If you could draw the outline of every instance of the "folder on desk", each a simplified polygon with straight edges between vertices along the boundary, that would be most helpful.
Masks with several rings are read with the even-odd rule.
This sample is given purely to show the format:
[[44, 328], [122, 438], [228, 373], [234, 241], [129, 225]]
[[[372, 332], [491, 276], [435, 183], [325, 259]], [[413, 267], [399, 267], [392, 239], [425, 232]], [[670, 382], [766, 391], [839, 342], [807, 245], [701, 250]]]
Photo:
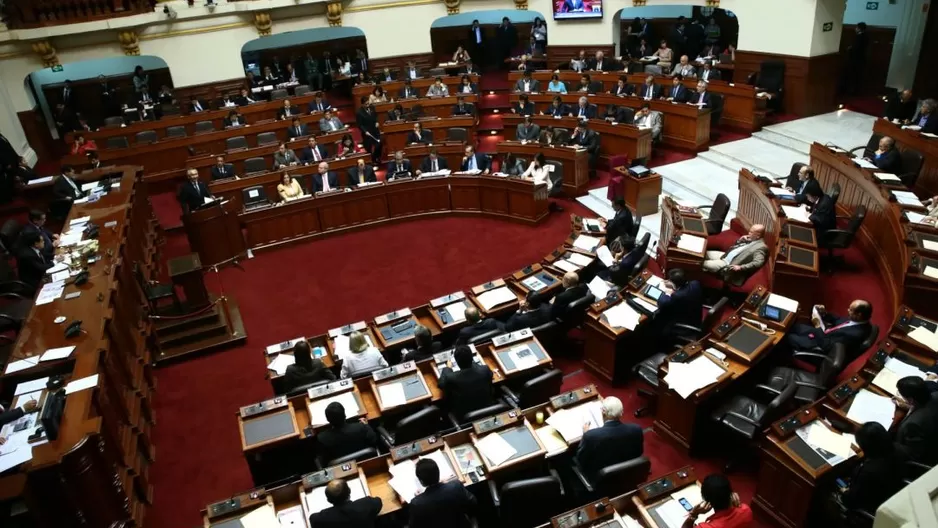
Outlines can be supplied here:
[[593, 259], [583, 254], [574, 252], [570, 252], [566, 259], [579, 267], [585, 267], [592, 263]]
[[729, 335], [725, 340], [726, 344], [748, 356], [760, 349], [766, 342], [772, 339], [772, 335], [768, 335], [753, 327], [746, 324], [741, 324], [738, 328]]
[[581, 267], [565, 259], [561, 259], [554, 262], [554, 265], [560, 269], [566, 272], [577, 272]]
[[782, 205], [782, 209], [786, 217], [790, 220], [808, 224], [811, 224], [810, 215], [805, 207], [801, 206], [794, 206]]
[[923, 207], [921, 200], [913, 193], [909, 191], [893, 190], [892, 194], [897, 200], [901, 205], [906, 205], [919, 207]]
[[706, 247], [706, 239], [698, 236], [686, 233], [682, 233], [677, 243], [677, 248], [694, 253], [703, 253]]
[[504, 286], [484, 292], [476, 297], [485, 310], [488, 311], [498, 305], [517, 300], [517, 296], [507, 287]]
[[480, 440], [477, 445], [481, 455], [489, 461], [491, 465], [496, 467], [502, 464], [511, 458], [517, 453], [516, 449], [507, 442], [500, 434], [496, 432], [488, 435]]
[[454, 322], [461, 322], [465, 321], [465, 312], [466, 306], [464, 302], [460, 301], [459, 302], [453, 303], [446, 306], [445, 309], [450, 318]]
[[292, 416], [289, 410], [283, 410], [242, 421], [245, 446], [250, 446], [258, 444], [297, 432], [295, 428]]
[[606, 310], [603, 314], [606, 318], [608, 324], [613, 327], [620, 328], [625, 328], [629, 330], [634, 330], [638, 325], [640, 321], [641, 315], [634, 309], [625, 302], [622, 302]]

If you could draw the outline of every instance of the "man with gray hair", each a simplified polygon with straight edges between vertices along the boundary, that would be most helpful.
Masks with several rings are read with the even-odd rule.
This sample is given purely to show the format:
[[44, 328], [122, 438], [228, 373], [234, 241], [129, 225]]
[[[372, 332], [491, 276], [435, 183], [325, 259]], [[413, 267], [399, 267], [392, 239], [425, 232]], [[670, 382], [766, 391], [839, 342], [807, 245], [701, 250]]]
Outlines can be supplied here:
[[877, 150], [868, 157], [866, 159], [872, 163], [878, 168], [887, 173], [901, 173], [901, 161], [899, 152], [895, 145], [895, 140], [888, 136], [883, 136], [879, 141]]
[[753, 224], [747, 235], [740, 237], [726, 252], [716, 251], [707, 251], [702, 266], [704, 271], [721, 275], [727, 281], [735, 285], [742, 285], [748, 277], [755, 273], [764, 265], [768, 255], [768, 250], [764, 240], [765, 226], [761, 224]]
[[912, 126], [920, 127], [920, 132], [933, 134], [938, 133], [938, 115], [936, 115], [936, 108], [938, 104], [935, 99], [925, 99], [921, 104], [919, 109], [908, 124]]
[[404, 350], [403, 361], [420, 361], [430, 358], [435, 354], [439, 352], [441, 348], [441, 344], [433, 341], [432, 335], [429, 329], [423, 325], [417, 325], [414, 332], [415, 342], [415, 349]]
[[602, 427], [590, 429], [588, 423], [583, 425], [584, 432], [575, 457], [576, 463], [586, 476], [591, 479], [603, 468], [640, 457], [643, 453], [643, 434], [642, 429], [639, 425], [632, 423], [622, 423], [623, 406], [621, 401], [615, 397], [606, 397], [601, 401], [603, 423]]
[[387, 180], [391, 180], [397, 177], [410, 177], [411, 173], [411, 161], [404, 159], [404, 151], [399, 150], [394, 153], [394, 159], [388, 163], [386, 175]]

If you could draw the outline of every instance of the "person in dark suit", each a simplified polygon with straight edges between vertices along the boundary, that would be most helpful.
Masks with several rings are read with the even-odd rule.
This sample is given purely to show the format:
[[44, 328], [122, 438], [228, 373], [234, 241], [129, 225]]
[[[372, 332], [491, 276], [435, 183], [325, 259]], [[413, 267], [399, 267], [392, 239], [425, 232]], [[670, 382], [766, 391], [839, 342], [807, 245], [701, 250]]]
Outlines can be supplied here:
[[464, 97], [460, 96], [457, 99], [457, 104], [453, 107], [452, 114], [453, 116], [470, 115], [475, 115], [475, 110], [474, 105], [465, 102]]
[[583, 74], [579, 83], [576, 87], [575, 91], [586, 94], [595, 94], [601, 91], [602, 85], [600, 81], [592, 82], [590, 74]]
[[925, 133], [930, 133], [934, 134], [938, 133], [938, 114], [936, 114], [936, 108], [938, 108], [938, 102], [934, 99], [927, 99], [921, 102], [919, 109], [908, 124], [911, 126], [916, 126], [920, 128], [920, 132]]
[[291, 120], [291, 125], [287, 130], [289, 138], [293, 139], [305, 136], [309, 134], [306, 125], [300, 122], [299, 118], [295, 117]]
[[799, 183], [797, 188], [790, 187], [786, 188], [793, 193], [797, 202], [803, 204], [807, 202], [806, 194], [810, 192], [818, 196], [823, 194], [819, 181], [816, 179], [814, 169], [807, 165], [803, 165], [799, 170], [797, 176]]
[[580, 120], [570, 137], [569, 145], [577, 145], [585, 149], [589, 155], [589, 167], [591, 171], [595, 170], [596, 165], [600, 154], [600, 137], [598, 133], [590, 129], [587, 124], [588, 122], [584, 120]]
[[[417, 67], [415, 61], [408, 61], [407, 65], [402, 71], [403, 77], [407, 80], [411, 80], [419, 78], [423, 75], [419, 67]], [[413, 96], [417, 96], [416, 94]]]
[[611, 281], [621, 288], [627, 285], [632, 275], [633, 270], [640, 260], [645, 251], [641, 247], [636, 246], [635, 238], [626, 234], [613, 241], [610, 246], [615, 261], [611, 267], [601, 270], [597, 273], [603, 280]]
[[277, 120], [283, 120], [297, 116], [301, 113], [299, 108], [292, 106], [290, 99], [284, 99], [282, 108], [278, 109], [277, 116]]
[[588, 477], [594, 477], [603, 468], [640, 457], [643, 453], [643, 434], [642, 429], [639, 425], [632, 423], [622, 423], [623, 406], [618, 397], [606, 397], [601, 401], [603, 422], [603, 427], [588, 429], [589, 424], [584, 424], [584, 432], [575, 456], [575, 461]]
[[679, 103], [685, 102], [688, 95], [688, 91], [681, 81], [681, 76], [674, 76], [672, 82], [672, 86], [663, 96], [667, 101], [671, 101]]
[[218, 180], [236, 177], [233, 165], [225, 162], [224, 156], [216, 156], [216, 164], [212, 167], [211, 172], [212, 180]]
[[505, 325], [505, 330], [509, 332], [526, 328], [535, 328], [550, 321], [552, 306], [542, 294], [534, 291], [530, 291], [520, 306], [518, 311], [510, 317]]
[[702, 67], [699, 73], [698, 78], [703, 81], [708, 82], [715, 80], [720, 80], [722, 75], [718, 69], [713, 69], [711, 61], [708, 60], [704, 62]]
[[356, 166], [348, 169], [349, 187], [354, 188], [363, 183], [375, 183], [377, 180], [373, 167], [367, 164], [363, 158], [358, 158], [356, 161]]
[[81, 190], [80, 185], [76, 183], [74, 179], [75, 175], [75, 171], [73, 167], [66, 165], [61, 168], [61, 174], [56, 179], [53, 185], [53, 193], [56, 199], [69, 199], [74, 200], [84, 197], [85, 193]]
[[402, 361], [422, 361], [431, 358], [441, 350], [441, 343], [433, 341], [432, 335], [427, 327], [418, 324], [415, 328], [414, 334], [415, 342], [415, 347], [412, 349], [405, 349], [403, 352], [403, 357]]
[[484, 174], [489, 174], [490, 170], [490, 167], [488, 158], [475, 152], [475, 148], [471, 145], [467, 145], [465, 149], [465, 154], [462, 160], [460, 170], [463, 171], [479, 170]]
[[365, 104], [356, 114], [356, 120], [362, 135], [365, 150], [372, 154], [372, 163], [376, 165], [380, 162], [383, 150], [383, 143], [378, 121], [378, 116], [373, 104]]
[[408, 133], [407, 140], [407, 145], [420, 144], [428, 144], [432, 142], [432, 138], [430, 133], [424, 130], [420, 122], [415, 122], [413, 125], [413, 129]]
[[34, 209], [29, 211], [28, 216], [28, 221], [21, 229], [16, 242], [16, 247], [29, 247], [24, 242], [26, 235], [30, 233], [37, 233], [43, 240], [43, 255], [48, 261], [52, 261], [59, 236], [55, 234], [50, 233], [44, 226], [46, 222], [46, 214], [42, 211]]
[[529, 93], [536, 93], [540, 92], [540, 85], [539, 81], [532, 78], [531, 71], [525, 70], [521, 79], [517, 81], [514, 87], [514, 92]]
[[495, 319], [483, 319], [478, 309], [474, 307], [469, 307], [465, 309], [466, 326], [460, 329], [457, 339], [457, 343], [465, 343], [477, 336], [493, 330], [504, 330], [504, 324]]
[[586, 96], [581, 96], [578, 101], [578, 105], [570, 109], [569, 117], [577, 117], [581, 119], [592, 119], [596, 117], [596, 107], [590, 104]]
[[178, 194], [178, 199], [182, 207], [184, 212], [189, 212], [198, 208], [205, 204], [205, 198], [214, 199], [207, 185], [199, 180], [199, 175], [197, 169], [191, 168], [187, 170], [187, 182], [180, 187]]
[[240, 95], [235, 98], [235, 101], [238, 106], [244, 106], [255, 103], [256, 101], [250, 94], [249, 90], [245, 88], [241, 88]]
[[831, 351], [835, 343], [840, 342], [847, 346], [848, 361], [862, 353], [860, 346], [867, 338], [871, 330], [870, 320], [872, 315], [872, 305], [866, 300], [855, 300], [848, 306], [848, 315], [844, 317], [838, 317], [826, 311], [825, 307], [821, 305], [815, 307], [822, 320], [812, 319], [813, 325], [798, 323], [794, 324], [786, 337], [786, 341], [793, 350], [810, 350], [817, 347], [827, 353]]
[[325, 416], [329, 427], [317, 433], [316, 438], [318, 442], [320, 457], [324, 462], [340, 458], [352, 453], [371, 447], [377, 447], [378, 438], [374, 430], [362, 421], [347, 421], [345, 409], [340, 402], [332, 402], [325, 408]]
[[839, 501], [846, 508], [854, 510], [861, 509], [873, 513], [879, 506], [903, 487], [903, 472], [898, 469], [904, 466], [906, 458], [894, 445], [887, 430], [878, 422], [867, 422], [860, 427], [856, 434], [856, 442], [863, 452], [863, 460], [855, 469], [849, 479], [847, 488], [841, 491]]
[[329, 171], [329, 164], [324, 161], [319, 163], [318, 168], [318, 172], [312, 176], [313, 190], [314, 193], [331, 191], [339, 188], [338, 176], [335, 172]]
[[421, 163], [420, 167], [417, 171], [418, 176], [423, 173], [430, 173], [444, 170], [449, 168], [446, 159], [439, 156], [436, 147], [431, 147], [428, 155]]
[[47, 270], [54, 265], [54, 259], [47, 259], [44, 252], [45, 244], [44, 238], [36, 231], [24, 233], [21, 245], [16, 254], [17, 270], [20, 281], [34, 288], [38, 288], [42, 282]]
[[653, 75], [648, 75], [642, 85], [635, 90], [635, 94], [642, 99], [647, 100], [657, 99], [662, 97], [662, 90], [661, 86], [655, 84]]
[[412, 170], [411, 162], [404, 158], [404, 152], [399, 150], [394, 153], [394, 159], [388, 162], [386, 173], [386, 179], [391, 180], [397, 175], [405, 176], [409, 176]]
[[560, 96], [555, 96], [552, 101], [551, 104], [546, 111], [542, 111], [541, 114], [545, 115], [549, 115], [555, 117], [561, 117], [566, 116], [571, 113], [568, 105], [564, 104]]
[[627, 83], [627, 76], [623, 75], [618, 79], [616, 86], [608, 93], [616, 96], [621, 97], [633, 95], [634, 91], [634, 87]]
[[301, 157], [300, 159], [304, 164], [308, 165], [313, 163], [317, 163], [328, 158], [329, 156], [325, 148], [317, 143], [317, 139], [312, 135], [308, 140], [308, 144], [301, 153]]
[[460, 85], [454, 90], [454, 94], [462, 94], [467, 95], [478, 94], [478, 88], [476, 84], [472, 83], [469, 75], [464, 74], [461, 79]]
[[533, 115], [535, 112], [535, 105], [529, 101], [529, 98], [527, 94], [521, 94], [519, 97], [519, 101], [513, 104], [510, 110], [512, 113], [524, 116], [527, 115]]
[[686, 102], [697, 106], [700, 108], [711, 108], [711, 94], [707, 91], [708, 83], [703, 81], [698, 82], [696, 92], [686, 95]]
[[[2, 406], [0, 406], [0, 427], [17, 420], [26, 414], [34, 412], [39, 409], [37, 401], [31, 399], [23, 404], [23, 406], [13, 409], [6, 409]], [[5, 437], [0, 437], [0, 445], [5, 444]]]
[[244, 116], [235, 110], [231, 110], [222, 122], [225, 128], [244, 126], [247, 124]]
[[350, 500], [351, 491], [346, 481], [337, 479], [329, 482], [326, 487], [325, 496], [332, 507], [310, 515], [309, 521], [311, 526], [315, 528], [374, 528], [383, 505], [382, 499], [376, 497], [367, 496], [354, 501]]
[[475, 363], [473, 352], [468, 346], [461, 344], [456, 346], [452, 358], [459, 370], [455, 371], [449, 366], [445, 367], [440, 371], [439, 387], [443, 392], [450, 409], [458, 418], [462, 418], [466, 413], [489, 406], [493, 403], [492, 392], [493, 373], [486, 365]]
[[299, 164], [299, 160], [292, 149], [287, 148], [286, 143], [282, 142], [278, 145], [278, 149], [273, 156], [273, 170], [277, 170], [289, 166], [294, 166]]
[[314, 97], [314, 99], [308, 106], [308, 113], [320, 112], [324, 112], [332, 108], [332, 107], [328, 102], [324, 100], [321, 92], [317, 92]]
[[898, 121], [900, 123], [904, 124], [908, 123], [915, 114], [917, 109], [917, 102], [913, 97], [912, 90], [906, 89], [898, 92], [889, 98], [884, 114], [885, 119]]
[[415, 472], [420, 484], [426, 488], [424, 492], [414, 498], [410, 505], [410, 513], [409, 528], [437, 528], [441, 527], [456, 528], [469, 528], [472, 524], [470, 518], [475, 511], [477, 500], [457, 478], [445, 483], [440, 483], [440, 471], [436, 461], [429, 459], [421, 459], [416, 464]]
[[397, 103], [392, 109], [388, 111], [387, 121], [400, 121], [405, 119], [405, 112], [401, 104]]
[[663, 284], [663, 292], [659, 297], [657, 301], [658, 310], [655, 316], [655, 325], [662, 340], [673, 341], [674, 335], [688, 334], [692, 332], [676, 327], [677, 324], [684, 324], [699, 328], [702, 323], [703, 297], [703, 288], [697, 280], [688, 280], [685, 271], [679, 268], [673, 268], [668, 271], [668, 279]]
[[575, 272], [566, 272], [562, 279], [562, 283], [564, 290], [553, 299], [551, 314], [551, 318], [559, 318], [564, 315], [569, 304], [576, 300], [580, 299], [588, 293], [588, 288], [579, 282], [579, 275]]
[[334, 373], [326, 367], [320, 359], [312, 357], [311, 349], [309, 344], [305, 339], [295, 344], [293, 348], [293, 355], [295, 359], [295, 363], [287, 367], [284, 377], [284, 381], [285, 387], [284, 391], [288, 393], [297, 388], [317, 382], [336, 379]]
[[412, 86], [412, 82], [410, 78], [407, 78], [398, 93], [398, 98], [401, 99], [414, 98], [419, 97], [418, 91]]
[[526, 142], [538, 141], [541, 131], [539, 126], [533, 122], [533, 118], [529, 115], [524, 117], [523, 123], [516, 128], [516, 140]]
[[391, 71], [389, 67], [384, 67], [381, 73], [376, 76], [376, 81], [381, 82], [390, 82], [395, 81], [397, 77], [396, 73]]
[[606, 243], [608, 244], [620, 237], [620, 236], [632, 233], [634, 226], [632, 212], [626, 204], [624, 198], [618, 197], [613, 200], [612, 205], [615, 212], [614, 217], [608, 221], [604, 218], [600, 218], [599, 222], [604, 228], [606, 232]]
[[621, 64], [614, 59], [609, 59], [604, 57], [604, 51], [597, 51], [594, 58], [588, 62], [588, 68], [591, 70], [601, 72], [617, 71], [621, 69]]
[[832, 198], [828, 195], [816, 190], [808, 189], [805, 193], [805, 198], [806, 202], [811, 208], [812, 212], [809, 218], [813, 225], [819, 238], [825, 232], [836, 227], [836, 214], [835, 205]]
[[933, 398], [925, 380], [914, 376], [909, 376], [901, 379], [897, 382], [897, 389], [900, 398], [894, 399], [899, 406], [907, 409], [906, 415], [896, 428], [894, 438], [897, 448], [911, 460], [920, 463], [933, 466], [938, 462], [938, 399]]
[[901, 161], [899, 152], [895, 145], [894, 139], [888, 136], [884, 136], [879, 140], [878, 149], [867, 159], [883, 171], [889, 173], [901, 173]]

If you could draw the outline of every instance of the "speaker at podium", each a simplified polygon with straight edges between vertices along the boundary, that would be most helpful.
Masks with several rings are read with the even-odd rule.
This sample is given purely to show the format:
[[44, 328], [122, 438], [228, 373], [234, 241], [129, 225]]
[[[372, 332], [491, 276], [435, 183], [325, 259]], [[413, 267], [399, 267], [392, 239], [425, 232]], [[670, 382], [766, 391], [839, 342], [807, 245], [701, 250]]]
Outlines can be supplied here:
[[205, 204], [201, 207], [183, 214], [183, 222], [192, 251], [198, 254], [203, 265], [209, 267], [236, 261], [246, 255], [247, 248], [238, 217], [240, 209], [235, 202], [228, 200], [216, 200]]

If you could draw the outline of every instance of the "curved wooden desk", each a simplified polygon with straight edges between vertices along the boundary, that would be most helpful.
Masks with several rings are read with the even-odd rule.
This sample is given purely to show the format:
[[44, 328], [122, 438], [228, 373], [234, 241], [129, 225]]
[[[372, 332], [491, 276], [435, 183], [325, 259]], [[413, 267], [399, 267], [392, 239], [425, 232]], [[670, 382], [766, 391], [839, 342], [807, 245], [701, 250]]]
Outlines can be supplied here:
[[578, 149], [571, 147], [543, 147], [537, 143], [529, 143], [523, 144], [517, 141], [504, 141], [497, 144], [496, 148], [498, 154], [504, 154], [511, 153], [529, 160], [539, 153], [543, 154], [546, 161], [554, 161], [560, 163], [563, 168], [563, 181], [564, 191], [571, 197], [580, 195], [586, 191], [589, 183], [588, 176], [588, 154], [585, 149]]
[[[375, 110], [380, 119], [385, 119], [388, 113], [399, 103], [406, 111], [407, 110], [419, 105], [422, 109], [424, 116], [433, 116], [443, 118], [451, 117], [453, 113], [452, 110], [457, 104], [457, 97], [453, 95], [446, 97], [432, 97], [412, 98], [395, 100], [391, 102], [379, 103], [375, 105]], [[463, 96], [465, 103], [476, 105], [479, 99], [477, 95], [472, 94]]]
[[[404, 80], [395, 80], [387, 82], [361, 84], [355, 85], [352, 89], [353, 99], [356, 111], [361, 107], [361, 97], [367, 97], [371, 95], [375, 87], [379, 85], [383, 87], [386, 93], [392, 98], [397, 99], [399, 91], [404, 87]], [[411, 81], [412, 87], [422, 96], [426, 95], [428, 88], [435, 83], [435, 77], [421, 77]], [[447, 86], [450, 94], [455, 95], [456, 91], [461, 83], [462, 75], [451, 75], [442, 77], [443, 84]], [[480, 74], [473, 74], [469, 76], [472, 83], [478, 85], [480, 78]], [[391, 71], [399, 78], [401, 72], [395, 71]], [[407, 100], [395, 101], [400, 102]]]
[[924, 163], [914, 189], [922, 195], [930, 197], [938, 195], [938, 139], [924, 136], [919, 132], [902, 128], [882, 118], [874, 121], [873, 133], [892, 137], [896, 142], [897, 147], [901, 150], [911, 149], [921, 153], [924, 158]]
[[[631, 124], [625, 123], [613, 124], [600, 119], [591, 119], [588, 126], [601, 135], [600, 148], [601, 155], [607, 159], [619, 155], [627, 155], [631, 160], [650, 157], [652, 143], [651, 130], [647, 129], [643, 130]], [[550, 116], [540, 115], [534, 115], [533, 120], [543, 131], [546, 127], [565, 128], [572, 132], [578, 122], [576, 118], [568, 117], [557, 119]], [[516, 114], [508, 113], [502, 117], [505, 128], [506, 138], [514, 138], [517, 127], [523, 122], [523, 117]]]
[[[447, 138], [447, 131], [451, 128], [465, 128], [467, 132], [467, 137], [470, 141], [475, 139], [476, 121], [475, 116], [458, 116], [454, 117], [439, 117], [435, 119], [423, 119], [419, 121], [425, 131], [431, 131], [434, 139], [434, 144], [446, 142]], [[392, 158], [395, 151], [404, 149], [407, 144], [407, 138], [416, 121], [387, 121], [382, 124], [382, 136], [385, 146], [385, 152], [388, 158]]]

